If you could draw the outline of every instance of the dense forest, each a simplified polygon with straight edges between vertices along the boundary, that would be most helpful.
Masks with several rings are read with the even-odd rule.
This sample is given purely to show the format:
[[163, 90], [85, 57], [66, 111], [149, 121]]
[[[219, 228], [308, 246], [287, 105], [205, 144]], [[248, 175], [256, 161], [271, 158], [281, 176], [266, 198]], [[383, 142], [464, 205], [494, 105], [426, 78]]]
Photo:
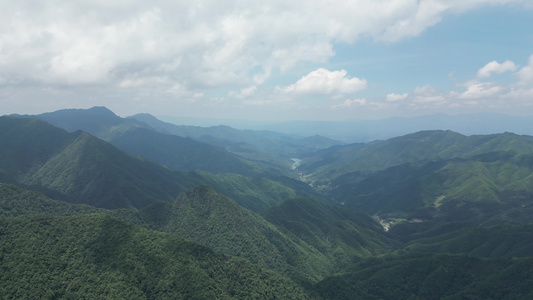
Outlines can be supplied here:
[[123, 119], [102, 106], [84, 110], [65, 110], [39, 115], [13, 115], [0, 117], [0, 294], [5, 299], [369, 299], [533, 299], [533, 137], [506, 133], [466, 136], [450, 130], [422, 131], [386, 140], [349, 144], [318, 136], [303, 138], [265, 131], [237, 130], [226, 126], [198, 127], [169, 124], [144, 113]]

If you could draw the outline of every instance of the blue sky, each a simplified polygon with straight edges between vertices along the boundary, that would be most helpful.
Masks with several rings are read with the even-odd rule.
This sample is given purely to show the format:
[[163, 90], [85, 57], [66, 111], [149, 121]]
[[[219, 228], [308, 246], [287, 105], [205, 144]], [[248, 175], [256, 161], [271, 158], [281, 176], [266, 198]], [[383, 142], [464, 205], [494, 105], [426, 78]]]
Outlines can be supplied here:
[[0, 1], [0, 114], [21, 113], [35, 114], [65, 108], [86, 108], [98, 105], [107, 107], [123, 116], [144, 112], [164, 116], [278, 121], [295, 120], [346, 120], [417, 116], [437, 113], [456, 114], [495, 112], [513, 115], [533, 115], [533, 5], [527, 0], [444, 0], [263, 1], [256, 3], [245, 1], [74, 1]]

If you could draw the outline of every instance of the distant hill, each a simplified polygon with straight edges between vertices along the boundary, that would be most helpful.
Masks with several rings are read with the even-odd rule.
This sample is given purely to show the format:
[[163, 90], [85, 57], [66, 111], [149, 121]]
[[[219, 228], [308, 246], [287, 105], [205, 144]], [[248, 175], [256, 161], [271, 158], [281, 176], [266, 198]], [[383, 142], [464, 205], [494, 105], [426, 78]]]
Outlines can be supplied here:
[[143, 207], [155, 202], [171, 202], [181, 193], [200, 184], [208, 184], [227, 196], [233, 197], [245, 206], [255, 210], [263, 210], [295, 195], [310, 195], [314, 192], [306, 185], [284, 177], [275, 180], [264, 178], [249, 178], [235, 174], [213, 175], [209, 173], [198, 173], [194, 172], [182, 173], [173, 171], [141, 157], [128, 154], [101, 140], [81, 131], [70, 133], [39, 120], [23, 118], [0, 117], [0, 182], [22, 185], [30, 189], [40, 191], [54, 199], [60, 199], [75, 203], [82, 203], [105, 208]]
[[344, 143], [314, 134], [303, 137], [277, 133], [272, 131], [258, 130], [238, 130], [231, 127], [222, 125], [209, 127], [187, 126], [179, 125], [163, 122], [148, 114], [138, 114], [127, 118], [134, 119], [148, 124], [160, 132], [191, 138], [200, 141], [225, 148], [234, 153], [256, 160], [260, 158], [274, 160], [302, 157], [319, 150]]
[[214, 173], [236, 173], [246, 175], [256, 175], [271, 174], [279, 175], [284, 173], [279, 167], [259, 162], [251, 162], [241, 158], [234, 154], [229, 152], [221, 147], [159, 131], [144, 122], [131, 118], [121, 118], [105, 107], [94, 107], [89, 109], [67, 109], [28, 117], [40, 119], [71, 132], [82, 130], [110, 143], [122, 150], [141, 155], [176, 171], [189, 171], [202, 170]]
[[521, 135], [533, 135], [533, 116], [513, 116], [495, 113], [480, 113], [478, 114], [460, 114], [456, 115], [438, 114], [409, 117], [393, 117], [381, 119], [365, 120], [325, 121], [295, 121], [266, 124], [250, 124], [242, 125], [248, 128], [258, 130], [269, 130], [285, 134], [303, 136], [319, 135], [348, 143], [365, 143], [377, 140], [384, 140], [420, 131], [437, 130], [450, 130], [466, 135], [484, 135], [507, 132], [511, 132]]
[[510, 133], [487, 135], [466, 136], [452, 131], [423, 131], [381, 141], [376, 141], [366, 144], [357, 144], [335, 148], [330, 151], [322, 151], [318, 155], [304, 159], [297, 168], [310, 178], [322, 181], [329, 180], [347, 173], [357, 172], [368, 173], [407, 163], [420, 163], [455, 158], [462, 158], [474, 155], [498, 151], [509, 151], [519, 153], [533, 153], [533, 136], [521, 136]]
[[357, 173], [341, 176], [331, 183], [335, 187], [328, 192], [331, 196], [346, 205], [360, 208], [371, 214], [385, 215], [408, 218], [418, 218], [424, 220], [435, 218], [448, 221], [466, 221], [491, 224], [511, 221], [532, 222], [531, 214], [533, 207], [533, 154], [518, 154], [503, 151], [472, 156], [468, 158], [459, 158], [423, 164], [404, 164], [376, 172], [361, 179], [361, 175]]
[[171, 171], [149, 161], [128, 155], [107, 143], [81, 131], [70, 133], [38, 120], [0, 117], [0, 151], [1, 155], [0, 166], [5, 182], [16, 183], [42, 191], [53, 197], [76, 203], [83, 203], [105, 208], [142, 207], [157, 201], [171, 201], [181, 192], [199, 183], [185, 175]]

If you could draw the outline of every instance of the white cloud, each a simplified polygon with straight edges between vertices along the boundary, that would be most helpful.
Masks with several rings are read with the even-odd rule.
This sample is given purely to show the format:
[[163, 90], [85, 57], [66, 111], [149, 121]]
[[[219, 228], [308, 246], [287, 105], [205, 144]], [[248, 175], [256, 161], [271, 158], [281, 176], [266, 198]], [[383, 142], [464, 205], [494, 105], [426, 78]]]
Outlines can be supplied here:
[[228, 96], [238, 98], [246, 98], [251, 96], [255, 94], [257, 90], [257, 86], [250, 86], [250, 87], [242, 89], [240, 90], [242, 91], [238, 92], [232, 91], [228, 93]]
[[363, 106], [367, 104], [367, 100], [363, 98], [361, 99], [352, 99], [354, 100], [347, 99], [342, 103], [330, 106], [332, 107], [330, 108], [335, 110], [337, 109], [341, 109], [350, 107], [355, 106]]
[[485, 82], [473, 82], [467, 84], [467, 90], [463, 93], [458, 96], [459, 98], [464, 99], [471, 99], [486, 98], [491, 97], [502, 91], [502, 87], [493, 83]]
[[318, 70], [313, 71], [299, 79], [296, 83], [281, 89], [284, 92], [289, 93], [312, 94], [330, 94], [334, 93], [347, 94], [351, 94], [366, 89], [367, 80], [347, 76], [346, 70], [332, 71], [322, 68], [316, 69]]
[[446, 97], [437, 89], [433, 86], [429, 84], [426, 85], [421, 87], [417, 87], [415, 88], [413, 93], [415, 94], [414, 102], [417, 103], [423, 103], [444, 104], [446, 101]]
[[519, 81], [517, 82], [521, 85], [529, 85], [533, 84], [533, 56], [532, 54], [529, 58], [528, 65], [522, 68], [517, 72], [516, 71], [516, 75]]
[[386, 100], [389, 101], [397, 101], [406, 99], [408, 97], [408, 93], [400, 94], [392, 93], [390, 93], [386, 95]]
[[190, 90], [216, 88], [222, 86], [241, 87], [263, 83], [276, 70], [283, 72], [302, 62], [324, 63], [335, 54], [332, 46], [336, 43], [352, 43], [363, 36], [389, 41], [396, 41], [416, 35], [439, 22], [445, 13], [463, 11], [484, 5], [528, 1], [506, 0], [396, 0], [376, 1], [372, 0], [334, 1], [279, 1], [245, 2], [233, 0], [221, 2], [204, 0], [192, 1], [97, 1], [83, 0], [66, 3], [62, 1], [14, 1], [0, 0], [4, 3], [0, 12], [0, 75], [8, 83], [13, 77], [51, 84], [71, 85], [116, 83], [134, 75], [141, 77], [165, 76]]
[[517, 67], [512, 61], [508, 60], [500, 64], [496, 61], [494, 61], [490, 62], [480, 69], [478, 71], [477, 76], [480, 78], [487, 78], [491, 76], [493, 74], [499, 74], [510, 71], [514, 71], [518, 68]]

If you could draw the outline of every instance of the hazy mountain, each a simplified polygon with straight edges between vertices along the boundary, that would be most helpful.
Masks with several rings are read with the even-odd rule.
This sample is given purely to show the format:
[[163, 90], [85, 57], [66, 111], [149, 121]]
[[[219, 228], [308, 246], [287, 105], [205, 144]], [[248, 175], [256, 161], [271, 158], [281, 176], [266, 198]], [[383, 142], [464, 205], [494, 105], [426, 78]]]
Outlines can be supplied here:
[[401, 164], [415, 162], [420, 163], [468, 156], [498, 151], [511, 151], [517, 153], [533, 153], [533, 136], [521, 136], [510, 133], [487, 135], [466, 136], [452, 131], [422, 131], [383, 141], [376, 141], [366, 144], [357, 144], [334, 148], [329, 151], [322, 151], [318, 155], [304, 159], [297, 168], [307, 174], [311, 179], [328, 180], [352, 172], [361, 172], [366, 173], [384, 169]]
[[131, 118], [121, 118], [105, 107], [95, 107], [88, 109], [66, 109], [34, 116], [25, 116], [40, 119], [71, 132], [78, 130], [82, 130], [110, 143], [122, 150], [141, 155], [170, 168], [179, 171], [187, 171], [202, 170], [217, 173], [237, 173], [245, 175], [255, 175], [272, 174], [279, 175], [285, 173], [280, 167], [258, 162], [251, 162], [241, 158], [227, 151], [221, 147], [167, 133], [161, 133], [145, 123]]
[[7, 183], [16, 183], [44, 192], [52, 198], [65, 200], [76, 203], [84, 203], [106, 208], [135, 207], [143, 207], [151, 203], [161, 201], [172, 202], [179, 194], [197, 185], [207, 183], [226, 195], [234, 198], [245, 206], [257, 210], [263, 210], [292, 196], [313, 194], [312, 190], [306, 185], [284, 177], [275, 180], [264, 178], [248, 178], [236, 174], [214, 175], [207, 173], [179, 173], [137, 156], [130, 155], [101, 140], [81, 131], [70, 133], [39, 120], [24, 118], [0, 117], [0, 180]]
[[344, 143], [314, 134], [306, 135], [304, 137], [298, 136], [291, 136], [272, 131], [256, 130], [239, 130], [223, 125], [208, 127], [189, 126], [177, 125], [161, 121], [154, 117], [148, 114], [138, 114], [128, 118], [136, 119], [143, 122], [162, 132], [190, 138], [223, 147], [228, 150], [246, 157], [257, 159], [268, 159], [276, 161], [282, 158], [298, 158], [325, 148]]
[[17, 183], [44, 191], [49, 190], [51, 196], [76, 203], [83, 203], [105, 208], [136, 207], [143, 207], [155, 201], [171, 201], [180, 193], [199, 183], [184, 174], [177, 173], [146, 160], [128, 155], [107, 143], [81, 131], [70, 133], [39, 120], [0, 117], [0, 153], [2, 153], [0, 164], [3, 176], [8, 182]]
[[319, 135], [348, 143], [359, 142], [370, 142], [376, 140], [383, 140], [415, 132], [429, 130], [449, 130], [458, 132], [465, 135], [482, 135], [507, 132], [512, 132], [516, 134], [533, 135], [533, 118], [528, 116], [512, 116], [494, 113], [482, 113], [478, 114], [451, 115], [443, 114], [427, 115], [407, 118], [393, 117], [383, 119], [344, 121], [296, 121], [271, 124], [260, 124], [256, 127], [252, 124], [247, 124], [248, 128], [257, 130], [261, 129], [274, 131], [286, 134], [305, 136]]

